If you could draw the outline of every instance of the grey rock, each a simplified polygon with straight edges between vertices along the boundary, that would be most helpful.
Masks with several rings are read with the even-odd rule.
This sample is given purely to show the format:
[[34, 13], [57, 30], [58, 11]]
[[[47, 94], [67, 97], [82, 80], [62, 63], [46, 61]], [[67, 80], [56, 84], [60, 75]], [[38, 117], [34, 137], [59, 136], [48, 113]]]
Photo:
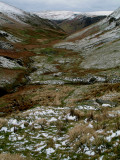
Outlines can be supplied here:
[[0, 67], [5, 68], [13, 69], [17, 68], [21, 68], [22, 69], [23, 68], [20, 64], [21, 61], [12, 59], [12, 58], [0, 56]]
[[5, 50], [9, 49], [10, 49], [10, 50], [14, 48], [12, 44], [8, 43], [9, 42], [0, 41], [0, 49], [7, 49]]
[[113, 102], [108, 100], [96, 99], [96, 102], [101, 105], [106, 104], [108, 104], [112, 107], [116, 107], [117, 106], [117, 102]]
[[101, 83], [105, 83], [106, 82], [106, 78], [104, 77], [97, 76], [91, 75], [87, 75], [86, 77], [82, 77], [70, 78], [67, 77], [63, 80], [76, 84], [84, 84], [82, 85], [88, 84]]

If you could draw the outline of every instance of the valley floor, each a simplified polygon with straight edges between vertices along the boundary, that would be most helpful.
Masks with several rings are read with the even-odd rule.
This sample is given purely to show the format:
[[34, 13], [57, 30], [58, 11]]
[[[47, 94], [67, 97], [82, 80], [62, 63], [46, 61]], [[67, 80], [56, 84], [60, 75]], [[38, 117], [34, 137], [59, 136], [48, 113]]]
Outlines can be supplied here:
[[[58, 159], [63, 160], [93, 159], [104, 160], [111, 159], [120, 160], [120, 77], [120, 68], [116, 67], [111, 69], [83, 69], [80, 65], [84, 59], [81, 54], [81, 52], [74, 52], [70, 50], [68, 51], [64, 49], [56, 49], [51, 46], [61, 40], [65, 36], [54, 32], [54, 38], [46, 39], [50, 36], [48, 31], [44, 31], [48, 36], [40, 38], [44, 32], [39, 30], [40, 36], [33, 32], [25, 33], [28, 31], [20, 31], [23, 35], [28, 37], [28, 39], [24, 41], [22, 45], [18, 43], [16, 47], [22, 51], [6, 51], [1, 50], [0, 55], [5, 57], [5, 62], [9, 65], [0, 67], [0, 73], [1, 77], [0, 84], [2, 93], [0, 99], [0, 157], [2, 157], [4, 153], [16, 153], [22, 155], [24, 158], [37, 160], [46, 159], [54, 160]], [[21, 57], [18, 57], [18, 53], [22, 56], [22, 61], [16, 61]], [[8, 86], [8, 82], [12, 82]], [[56, 34], [59, 36], [56, 39]]]

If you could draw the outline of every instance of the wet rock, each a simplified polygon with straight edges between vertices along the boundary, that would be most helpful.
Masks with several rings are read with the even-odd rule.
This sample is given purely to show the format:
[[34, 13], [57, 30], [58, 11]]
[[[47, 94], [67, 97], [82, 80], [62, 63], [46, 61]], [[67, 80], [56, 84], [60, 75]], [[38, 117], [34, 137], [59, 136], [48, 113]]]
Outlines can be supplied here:
[[0, 87], [0, 97], [8, 93], [6, 89], [4, 87]]

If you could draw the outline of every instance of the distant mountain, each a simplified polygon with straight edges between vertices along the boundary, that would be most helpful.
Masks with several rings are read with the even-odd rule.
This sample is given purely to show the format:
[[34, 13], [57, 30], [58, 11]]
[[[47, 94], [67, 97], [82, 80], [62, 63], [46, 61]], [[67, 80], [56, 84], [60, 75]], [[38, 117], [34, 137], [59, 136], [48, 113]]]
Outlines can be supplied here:
[[62, 20], [71, 19], [75, 18], [76, 15], [83, 14], [81, 12], [77, 12], [67, 11], [44, 11], [42, 12], [35, 12], [35, 14], [42, 18], [53, 20], [57, 20], [55, 21]]
[[106, 11], [90, 12], [89, 12], [84, 13], [80, 12], [64, 11], [43, 11], [45, 12], [41, 12], [35, 13], [35, 14], [42, 18], [48, 19], [53, 21], [57, 23], [59, 26], [60, 27], [65, 31], [69, 33], [72, 33], [83, 28], [99, 21], [104, 18], [108, 15], [112, 13], [112, 11]]
[[35, 12], [35, 15], [36, 13], [39, 17], [52, 20], [57, 20], [55, 21], [60, 20], [58, 21], [63, 20], [68, 20], [68, 19], [70, 20], [75, 18], [76, 16], [81, 15], [93, 17], [94, 16], [106, 16], [112, 13], [112, 11], [104, 11], [92, 12], [88, 12], [84, 13], [80, 12], [64, 11], [45, 11], [41, 12]]

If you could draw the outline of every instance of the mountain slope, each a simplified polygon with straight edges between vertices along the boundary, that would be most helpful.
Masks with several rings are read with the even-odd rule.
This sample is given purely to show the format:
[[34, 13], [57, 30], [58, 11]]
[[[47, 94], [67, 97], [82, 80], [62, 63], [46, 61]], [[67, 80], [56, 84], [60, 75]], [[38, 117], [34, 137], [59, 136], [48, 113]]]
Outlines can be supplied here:
[[75, 51], [81, 51], [84, 58], [84, 60], [81, 64], [81, 67], [88, 69], [89, 68], [93, 68], [100, 69], [105, 68], [103, 69], [113, 68], [119, 66], [120, 66], [120, 56], [119, 52], [120, 48], [119, 46], [120, 42], [120, 9], [119, 7], [116, 11], [103, 20], [84, 29], [68, 37], [65, 42], [56, 45], [56, 47], [61, 48], [71, 49]]
[[30, 57], [34, 55], [34, 53], [29, 51], [30, 50], [37, 46], [41, 46], [43, 45], [45, 46], [52, 41], [52, 39], [56, 40], [61, 38], [66, 35], [65, 34], [58, 26], [49, 20], [46, 20], [41, 18], [36, 15], [28, 13], [16, 8], [4, 3], [0, 2], [0, 93], [1, 91], [0, 96], [1, 96], [11, 91], [13, 91], [15, 87], [20, 85], [26, 83], [27, 80], [26, 75], [30, 72], [31, 68], [27, 67], [29, 66], [28, 62], [30, 61], [29, 58]]
[[70, 34], [75, 33], [73, 32], [79, 31], [79, 30], [88, 26], [101, 20], [105, 18], [107, 16], [95, 16], [91, 15], [93, 16], [87, 15], [77, 15], [76, 17], [72, 19], [68, 19], [61, 22], [62, 21], [57, 21], [57, 23], [59, 26], [61, 28], [66, 32]]
[[44, 11], [46, 12], [42, 12], [34, 13], [37, 15], [42, 18], [49, 19], [57, 23], [61, 29], [62, 28], [65, 32], [70, 33], [72, 33], [83, 28], [99, 21], [103, 19], [113, 11], [106, 11], [92, 12], [88, 12], [84, 13], [80, 12], [64, 11]]
[[18, 16], [20, 16], [24, 17], [25, 14], [28, 14], [23, 11], [19, 9], [9, 5], [2, 2], [0, 2], [0, 11], [1, 13], [10, 17], [16, 20], [16, 21], [20, 21], [19, 20]]
[[0, 19], [2, 20], [2, 24], [8, 24], [10, 25], [18, 23], [21, 25], [26, 25], [24, 26], [28, 25], [26, 26], [30, 25], [38, 27], [42, 27], [54, 29], [59, 29], [57, 30], [61, 29], [54, 23], [49, 20], [46, 20], [41, 18], [34, 14], [33, 14], [23, 11], [22, 10], [9, 5], [2, 2], [0, 2]]

